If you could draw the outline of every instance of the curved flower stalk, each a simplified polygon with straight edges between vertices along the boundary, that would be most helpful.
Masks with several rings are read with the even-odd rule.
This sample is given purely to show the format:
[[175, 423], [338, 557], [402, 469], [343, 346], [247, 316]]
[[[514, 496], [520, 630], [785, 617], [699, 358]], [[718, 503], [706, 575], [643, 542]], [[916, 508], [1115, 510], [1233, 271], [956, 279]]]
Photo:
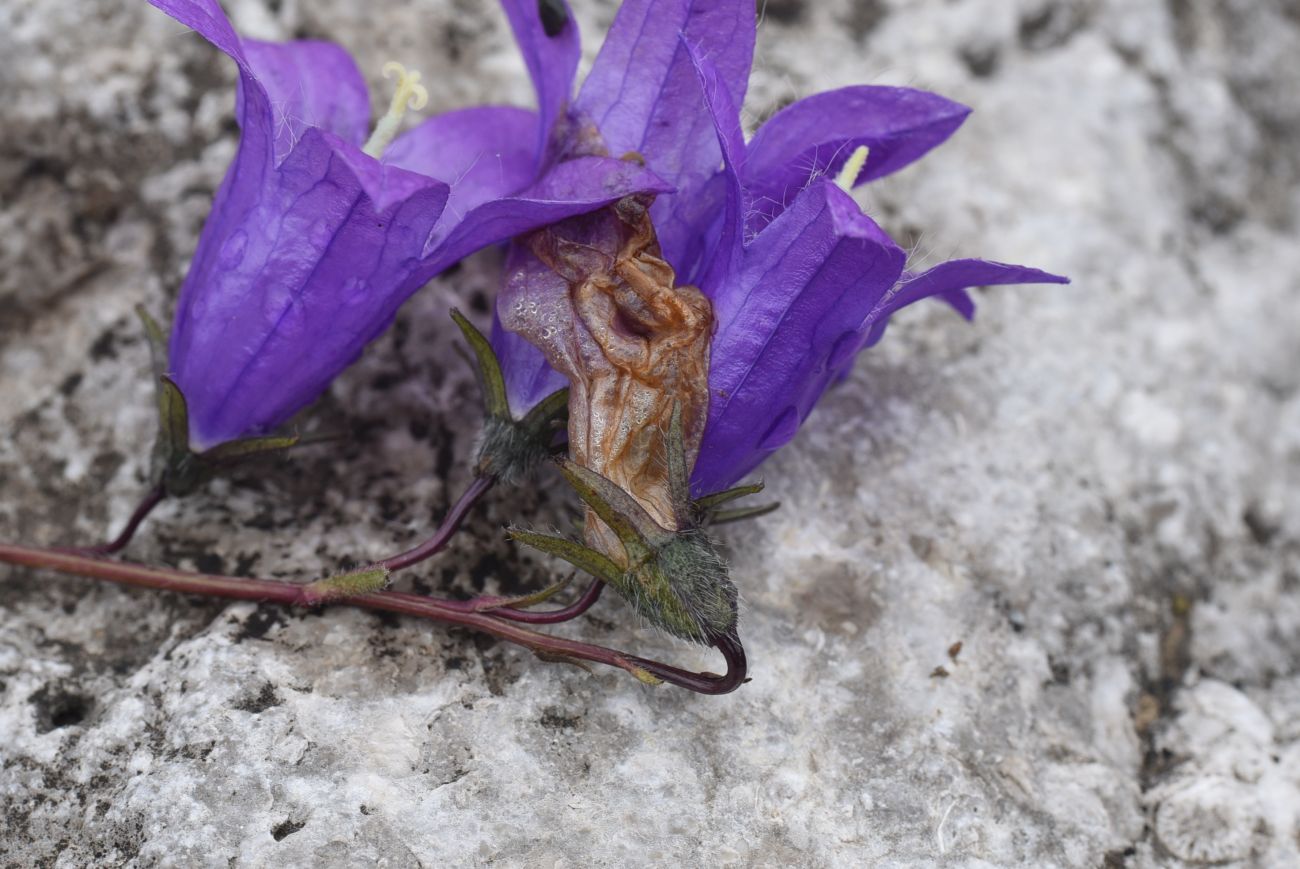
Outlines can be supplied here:
[[[649, 210], [665, 261], [675, 272], [677, 285], [695, 285], [710, 300], [716, 325], [709, 349], [709, 405], [690, 484], [695, 495], [726, 490], [792, 438], [827, 387], [847, 374], [859, 352], [879, 340], [891, 314], [916, 301], [937, 296], [969, 319], [975, 309], [966, 289], [980, 285], [1066, 281], [1037, 269], [978, 260], [954, 260], [917, 274], [905, 270], [906, 254], [849, 196], [851, 188], [905, 167], [951, 136], [970, 111], [937, 95], [905, 88], [856, 86], [810, 96], [778, 112], [746, 143], [739, 118], [754, 46], [754, 5], [743, 0], [627, 0], [620, 10], [592, 69], [570, 111], [557, 122], [552, 159], [592, 153], [637, 153], [647, 167], [677, 189], [657, 197]], [[512, 406], [523, 411], [566, 379], [545, 362], [555, 348], [533, 349], [518, 333], [534, 332], [531, 323], [562, 318], [569, 286], [522, 244], [513, 246], [498, 311], [501, 322], [493, 337], [505, 369]]]
[[523, 627], [519, 623], [544, 624], [563, 620], [593, 603], [600, 586], [592, 586], [577, 603], [562, 610], [537, 612], [526, 608], [552, 595], [554, 588], [526, 598], [509, 599], [491, 598], [457, 601], [384, 590], [389, 576], [382, 567], [371, 567], [307, 583], [247, 577], [221, 576], [148, 566], [63, 551], [19, 546], [0, 542], [0, 562], [155, 590], [312, 608], [328, 605], [343, 605], [410, 616], [482, 632], [532, 651], [539, 659], [587, 668], [588, 663], [623, 669], [645, 685], [671, 684], [702, 694], [726, 694], [744, 683], [748, 666], [742, 647], [732, 641], [717, 644], [726, 664], [726, 673], [694, 672], [606, 647], [539, 632]]

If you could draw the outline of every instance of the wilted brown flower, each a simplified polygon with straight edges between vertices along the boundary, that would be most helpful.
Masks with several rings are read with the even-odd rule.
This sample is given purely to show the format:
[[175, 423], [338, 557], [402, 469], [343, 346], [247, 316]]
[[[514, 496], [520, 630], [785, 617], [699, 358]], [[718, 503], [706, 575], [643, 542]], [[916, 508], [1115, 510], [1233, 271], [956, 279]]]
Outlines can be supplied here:
[[[628, 197], [596, 214], [560, 223], [527, 236], [526, 245], [542, 264], [569, 283], [569, 300], [576, 317], [564, 352], [548, 354], [558, 369], [570, 379], [569, 450], [575, 463], [599, 473], [633, 496], [663, 529], [682, 529], [689, 518], [681, 515], [669, 480], [668, 435], [675, 405], [681, 407], [683, 444], [688, 469], [695, 461], [707, 417], [709, 350], [713, 319], [710, 302], [693, 286], [676, 286], [674, 270], [664, 261], [648, 210], [652, 196]], [[587, 512], [587, 544], [624, 564], [627, 558], [617, 537], [591, 511]], [[526, 331], [552, 328], [534, 321], [520, 331], [543, 347], [547, 341]]]

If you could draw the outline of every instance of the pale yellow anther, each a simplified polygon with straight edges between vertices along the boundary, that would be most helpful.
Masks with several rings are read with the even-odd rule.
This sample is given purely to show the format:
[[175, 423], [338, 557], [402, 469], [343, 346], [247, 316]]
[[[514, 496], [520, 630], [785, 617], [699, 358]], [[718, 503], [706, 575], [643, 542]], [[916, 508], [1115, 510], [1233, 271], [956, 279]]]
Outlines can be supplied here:
[[385, 64], [382, 71], [385, 78], [397, 77], [397, 87], [387, 112], [377, 123], [372, 134], [362, 150], [372, 158], [379, 159], [395, 137], [407, 109], [420, 110], [428, 103], [428, 92], [420, 82], [421, 75], [418, 71], [408, 70], [399, 62], [391, 61]]
[[846, 192], [851, 192], [866, 164], [869, 152], [868, 147], [864, 145], [856, 148], [843, 165], [835, 180], [835, 184]]

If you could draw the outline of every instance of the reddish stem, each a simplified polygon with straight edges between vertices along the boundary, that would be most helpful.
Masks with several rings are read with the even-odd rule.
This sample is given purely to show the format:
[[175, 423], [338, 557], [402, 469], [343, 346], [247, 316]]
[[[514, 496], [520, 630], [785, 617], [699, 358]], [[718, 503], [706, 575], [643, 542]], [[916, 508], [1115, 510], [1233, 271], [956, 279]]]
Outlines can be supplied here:
[[[529, 649], [540, 656], [571, 661], [585, 661], [620, 668], [644, 680], [649, 675], [700, 693], [724, 693], [735, 689], [744, 679], [745, 661], [738, 642], [729, 639], [718, 644], [728, 663], [728, 674], [722, 677], [694, 673], [612, 649], [540, 633], [486, 613], [469, 610], [453, 602], [404, 593], [383, 591], [332, 599], [326, 602], [410, 615], [478, 630]], [[276, 603], [293, 606], [317, 606], [322, 603], [319, 588], [277, 580], [216, 576], [128, 563], [64, 551], [0, 544], [0, 561], [134, 586], [240, 600]], [[588, 591], [580, 602], [599, 596]]]
[[125, 548], [133, 538], [139, 527], [156, 506], [166, 497], [166, 492], [162, 485], [157, 485], [151, 489], [137, 506], [123, 529], [116, 538], [108, 542], [92, 547], [74, 549], [73, 551], [94, 556], [103, 556], [115, 554]]
[[599, 599], [606, 584], [600, 580], [594, 580], [577, 600], [571, 604], [556, 610], [538, 611], [518, 608], [504, 604], [497, 606], [492, 605], [497, 602], [507, 600], [502, 598], [482, 597], [460, 602], [449, 602], [473, 611], [483, 612], [511, 621], [530, 624], [555, 624], [574, 619], [588, 611]]
[[495, 484], [496, 480], [494, 476], [478, 476], [453, 506], [435, 533], [421, 544], [407, 551], [378, 562], [378, 566], [384, 567], [391, 571], [396, 571], [414, 565], [431, 557], [443, 549], [454, 535], [470, 511], [485, 493]]
[[727, 664], [727, 672], [721, 676], [710, 673], [695, 673], [655, 661], [633, 656], [630, 660], [664, 681], [704, 694], [718, 695], [732, 692], [747, 680], [747, 660], [743, 646], [737, 637], [730, 635], [715, 637], [712, 644], [723, 654]]

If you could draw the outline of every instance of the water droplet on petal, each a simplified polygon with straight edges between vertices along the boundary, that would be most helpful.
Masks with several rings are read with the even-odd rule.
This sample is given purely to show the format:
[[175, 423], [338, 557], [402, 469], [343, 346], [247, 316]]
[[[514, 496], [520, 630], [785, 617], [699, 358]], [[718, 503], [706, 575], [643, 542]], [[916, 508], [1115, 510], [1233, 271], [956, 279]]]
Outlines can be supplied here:
[[292, 293], [283, 285], [278, 284], [265, 288], [262, 299], [262, 308], [265, 315], [273, 320], [283, 316], [293, 302]]
[[782, 411], [760, 440], [757, 448], [763, 450], [774, 450], [789, 442], [795, 435], [799, 427], [800, 417], [796, 408], [792, 406]]
[[220, 252], [218, 266], [223, 270], [231, 270], [237, 267], [243, 260], [248, 242], [248, 234], [242, 230], [238, 230], [226, 240]]
[[320, 220], [313, 224], [309, 232], [309, 236], [312, 246], [318, 249], [322, 249], [329, 245], [334, 236], [334, 226], [332, 222], [328, 220]]
[[352, 306], [360, 304], [366, 300], [368, 295], [367, 290], [368, 287], [366, 282], [360, 278], [354, 276], [346, 281], [341, 289], [342, 301], [345, 305]]

